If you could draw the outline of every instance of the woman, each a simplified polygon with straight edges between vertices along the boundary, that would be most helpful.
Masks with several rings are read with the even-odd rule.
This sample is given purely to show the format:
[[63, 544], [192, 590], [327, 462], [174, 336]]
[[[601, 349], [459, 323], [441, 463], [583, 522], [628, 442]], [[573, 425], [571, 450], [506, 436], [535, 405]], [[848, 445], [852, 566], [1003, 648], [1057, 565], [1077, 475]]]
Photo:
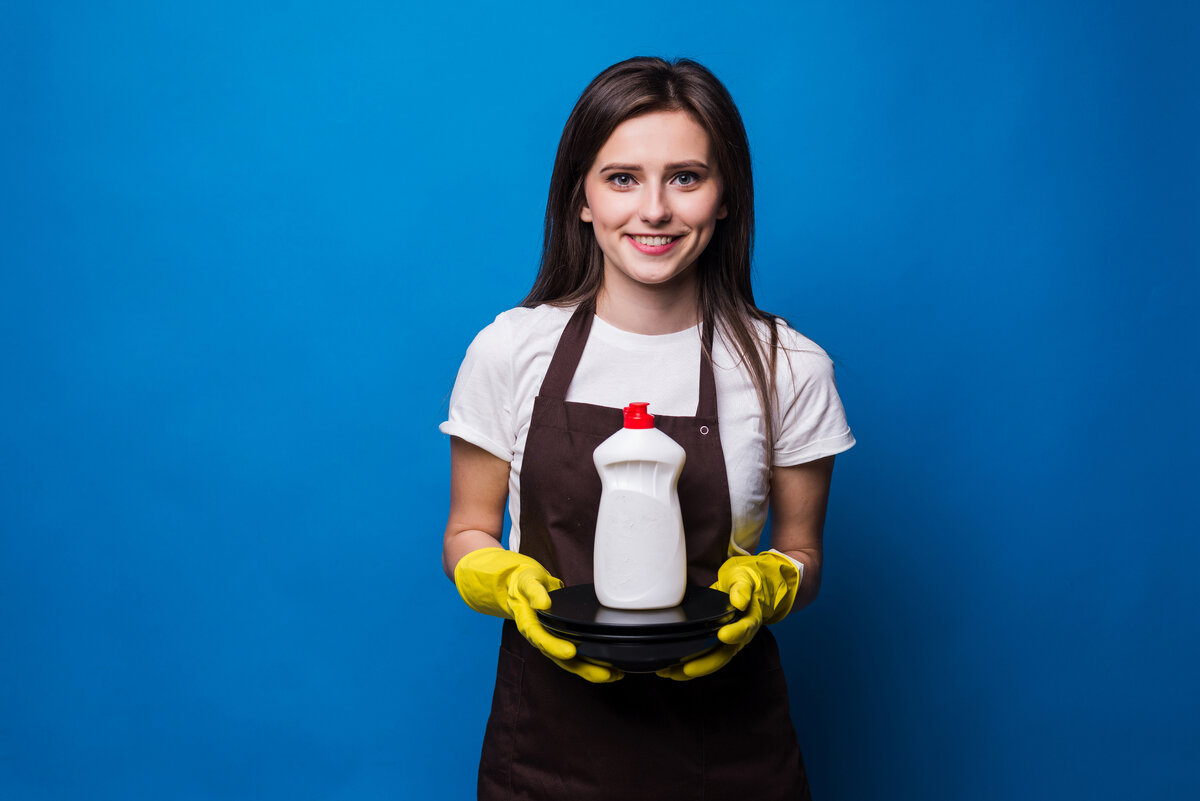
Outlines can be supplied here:
[[[812, 601], [820, 584], [821, 536], [834, 456], [854, 444], [835, 388], [829, 359], [819, 347], [755, 305], [749, 280], [754, 207], [749, 152], [741, 117], [723, 85], [695, 62], [637, 58], [607, 68], [583, 92], [564, 128], [551, 180], [541, 270], [523, 306], [504, 313], [475, 338], [460, 369], [443, 431], [451, 435], [452, 491], [443, 563], [468, 605], [504, 619], [496, 686], [480, 764], [479, 796], [486, 799], [795, 799], [809, 797], [775, 641], [764, 627]], [[592, 581], [592, 536], [601, 486], [590, 456], [597, 445], [622, 426], [621, 406], [633, 399], [650, 401], [658, 426], [686, 449], [686, 463], [679, 481], [691, 583], [720, 587], [745, 614], [721, 630], [718, 649], [656, 675], [630, 675], [576, 658], [573, 646], [541, 628], [535, 610], [549, 608], [548, 590]], [[753, 556], [770, 505], [774, 549]], [[506, 497], [512, 522], [508, 550], [499, 546]]]

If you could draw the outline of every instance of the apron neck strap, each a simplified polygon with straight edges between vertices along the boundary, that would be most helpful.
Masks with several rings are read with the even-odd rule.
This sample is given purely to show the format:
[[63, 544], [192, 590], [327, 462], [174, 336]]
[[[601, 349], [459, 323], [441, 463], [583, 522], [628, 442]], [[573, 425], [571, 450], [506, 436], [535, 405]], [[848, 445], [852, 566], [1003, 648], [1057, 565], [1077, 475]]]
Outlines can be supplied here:
[[585, 301], [578, 306], [563, 330], [539, 392], [540, 396], [557, 400], [565, 400], [565, 396], [580, 360], [590, 332], [594, 307], [592, 301]]
[[711, 358], [713, 338], [713, 324], [706, 319], [702, 324], [702, 344], [700, 362], [699, 400], [696, 416], [716, 419], [718, 414], [717, 398], [714, 373]]
[[[549, 399], [563, 400], [579, 363], [591, 329], [594, 312], [594, 303], [586, 300], [577, 307], [563, 331], [538, 394]], [[700, 362], [699, 400], [696, 416], [712, 418], [717, 417], [717, 401], [715, 379], [710, 356], [713, 337], [713, 326], [707, 321], [702, 325], [703, 339]]]

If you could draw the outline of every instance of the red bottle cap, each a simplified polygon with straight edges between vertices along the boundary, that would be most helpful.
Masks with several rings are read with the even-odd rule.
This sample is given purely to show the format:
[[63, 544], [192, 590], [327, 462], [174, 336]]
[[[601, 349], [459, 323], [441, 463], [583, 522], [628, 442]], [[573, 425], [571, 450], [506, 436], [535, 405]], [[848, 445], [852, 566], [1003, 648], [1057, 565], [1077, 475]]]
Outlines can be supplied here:
[[654, 417], [647, 412], [648, 402], [633, 402], [624, 408], [624, 428], [631, 429], [645, 429], [654, 428]]

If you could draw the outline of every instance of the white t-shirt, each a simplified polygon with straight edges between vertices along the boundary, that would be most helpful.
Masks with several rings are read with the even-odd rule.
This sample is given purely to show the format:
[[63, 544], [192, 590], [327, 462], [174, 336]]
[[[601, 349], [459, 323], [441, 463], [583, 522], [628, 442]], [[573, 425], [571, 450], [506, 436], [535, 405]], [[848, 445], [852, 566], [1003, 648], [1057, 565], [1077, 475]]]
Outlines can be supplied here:
[[[768, 512], [771, 465], [792, 466], [842, 452], [855, 444], [836, 388], [831, 360], [819, 346], [781, 322], [779, 330], [782, 349], [777, 360], [773, 457], [768, 459], [763, 414], [748, 370], [742, 367], [718, 331], [712, 347], [721, 441], [728, 477], [733, 521], [730, 552], [754, 553]], [[533, 405], [562, 332], [574, 309], [544, 305], [505, 311], [475, 337], [462, 362], [450, 400], [449, 418], [439, 426], [442, 433], [459, 437], [510, 463], [509, 485], [510, 549], [520, 550], [520, 475]], [[662, 336], [628, 333], [594, 317], [588, 340], [565, 400], [621, 408], [633, 401], [648, 401], [651, 414], [690, 416], [697, 412], [701, 345], [700, 326]]]

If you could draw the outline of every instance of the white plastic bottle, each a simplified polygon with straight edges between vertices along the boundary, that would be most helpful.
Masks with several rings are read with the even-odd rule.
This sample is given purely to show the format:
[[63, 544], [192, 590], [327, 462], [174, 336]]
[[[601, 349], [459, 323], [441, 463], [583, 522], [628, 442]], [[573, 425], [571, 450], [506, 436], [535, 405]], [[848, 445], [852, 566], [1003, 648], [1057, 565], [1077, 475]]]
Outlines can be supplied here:
[[624, 427], [598, 446], [593, 456], [602, 484], [594, 544], [594, 579], [597, 597], [602, 605], [618, 609], [660, 609], [680, 604], [686, 588], [686, 550], [677, 484], [685, 460], [684, 448], [655, 427], [646, 403], [632, 403], [624, 409]]

